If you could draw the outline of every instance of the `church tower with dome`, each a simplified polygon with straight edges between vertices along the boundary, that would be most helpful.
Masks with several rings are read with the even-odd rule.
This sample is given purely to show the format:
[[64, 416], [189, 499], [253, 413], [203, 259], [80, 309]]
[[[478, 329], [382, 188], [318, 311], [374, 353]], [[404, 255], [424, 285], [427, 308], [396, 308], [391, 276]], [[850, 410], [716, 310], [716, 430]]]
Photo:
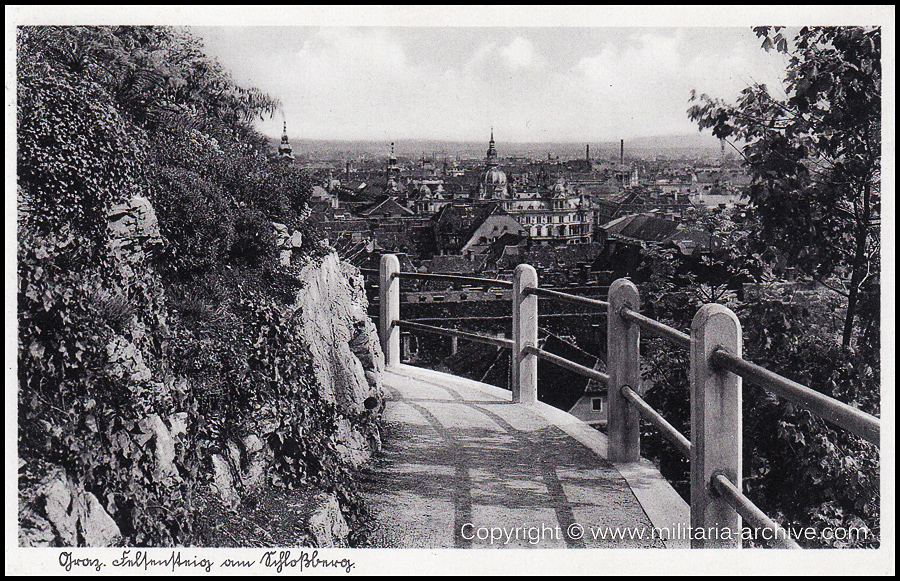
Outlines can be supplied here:
[[504, 199], [508, 197], [507, 175], [499, 168], [499, 162], [493, 134], [493, 129], [491, 129], [491, 135], [488, 149], [485, 161], [485, 170], [480, 181], [478, 189], [475, 199]]

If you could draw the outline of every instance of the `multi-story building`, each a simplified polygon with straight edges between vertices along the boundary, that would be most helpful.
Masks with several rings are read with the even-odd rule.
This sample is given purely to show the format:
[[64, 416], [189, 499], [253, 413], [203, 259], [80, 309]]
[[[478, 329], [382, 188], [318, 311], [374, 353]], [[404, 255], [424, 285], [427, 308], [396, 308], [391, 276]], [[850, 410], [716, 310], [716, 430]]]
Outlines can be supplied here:
[[437, 250], [441, 254], [459, 254], [469, 256], [484, 251], [499, 238], [508, 233], [525, 236], [526, 232], [516, 219], [503, 210], [498, 202], [488, 202], [486, 203], [468, 203], [448, 205], [433, 217], [434, 231]]
[[593, 210], [588, 196], [574, 193], [561, 178], [550, 192], [523, 192], [501, 202], [503, 209], [517, 220], [524, 228], [533, 241], [539, 243], [566, 244], [585, 243], [590, 242], [593, 234]]
[[592, 206], [587, 196], [578, 194], [560, 177], [551, 188], [542, 188], [537, 185], [527, 191], [516, 192], [509, 184], [506, 174], [500, 169], [494, 137], [492, 131], [485, 162], [485, 168], [477, 189], [471, 197], [475, 200], [496, 200], [504, 211], [522, 226], [526, 235], [535, 242], [543, 244], [569, 244], [590, 242], [593, 234]]

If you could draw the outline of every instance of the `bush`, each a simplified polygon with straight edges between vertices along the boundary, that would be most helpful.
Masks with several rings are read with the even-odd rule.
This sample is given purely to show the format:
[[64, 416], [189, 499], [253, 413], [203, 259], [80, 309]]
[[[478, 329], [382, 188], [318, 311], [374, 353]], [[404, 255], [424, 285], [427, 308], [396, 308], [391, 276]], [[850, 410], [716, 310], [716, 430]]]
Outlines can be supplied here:
[[361, 518], [362, 509], [352, 468], [344, 463], [335, 448], [338, 421], [345, 418], [364, 429], [375, 420], [368, 412], [355, 417], [347, 417], [321, 396], [312, 368], [312, 358], [305, 343], [297, 335], [293, 315], [281, 307], [279, 288], [267, 293], [245, 285], [246, 271], [225, 268], [196, 283], [217, 289], [217, 296], [207, 299], [219, 305], [217, 317], [206, 317], [176, 325], [167, 359], [175, 363], [172, 372], [189, 380], [199, 436], [207, 447], [203, 454], [224, 449], [229, 439], [241, 440], [247, 433], [254, 433], [261, 418], [278, 426], [269, 436], [269, 444], [275, 455], [274, 467], [267, 477], [273, 484], [293, 488], [306, 484], [313, 484], [335, 492], [352, 519]]
[[[160, 286], [151, 278], [125, 281], [109, 258], [94, 256], [90, 262], [72, 260], [80, 252], [76, 237], [65, 245], [51, 244], [27, 230], [20, 233], [18, 261], [19, 301], [18, 399], [19, 455], [30, 466], [19, 486], [32, 487], [42, 475], [30, 469], [46, 461], [63, 466], [76, 483], [97, 496], [131, 542], [139, 544], [169, 544], [187, 539], [192, 527], [191, 503], [192, 485], [187, 481], [166, 488], [155, 483], [152, 476], [155, 465], [154, 447], [141, 437], [137, 421], [149, 414], [173, 412], [162, 393], [154, 393], [147, 383], [134, 381], [127, 373], [113, 371], [110, 347], [118, 341], [133, 344], [147, 356], [152, 355], [150, 336], [159, 336], [160, 328], [147, 325], [159, 310]], [[180, 459], [185, 470], [196, 460], [188, 454]]]
[[224, 193], [217, 184], [211, 183], [196, 173], [186, 169], [175, 167], [157, 167], [154, 172], [152, 202], [159, 218], [161, 232], [167, 242], [166, 251], [157, 263], [163, 272], [185, 275], [198, 274], [222, 264], [225, 260], [234, 238], [233, 212]]
[[[851, 546], [875, 546], [879, 544], [880, 461], [878, 448], [745, 381], [743, 395], [743, 475], [744, 493], [765, 512], [785, 526], [822, 528], [826, 526], [866, 527], [873, 535], [855, 540]], [[711, 298], [709, 286], [676, 274], [680, 268], [671, 255], [649, 252], [638, 272], [650, 273], [641, 286], [644, 311], [678, 329], [689, 329], [694, 314], [702, 304], [717, 299], [732, 308], [744, 324], [744, 358], [872, 414], [879, 414], [880, 378], [877, 351], [843, 348], [836, 337], [827, 335], [803, 307], [783, 302], [780, 297], [765, 297], [738, 303], [727, 291]], [[643, 341], [643, 378], [648, 390], [644, 398], [677, 429], [690, 438], [689, 352], [659, 338]], [[658, 460], [662, 472], [685, 499], [689, 498], [689, 463], [652, 428], [647, 427], [642, 440], [642, 454]]]
[[69, 226], [87, 234], [92, 243], [102, 241], [106, 225], [106, 211], [112, 205], [142, 191], [142, 178], [140, 170], [140, 151], [132, 137], [125, 132], [126, 125], [117, 113], [104, 93], [81, 79], [65, 75], [45, 76], [34, 73], [20, 76], [18, 80], [17, 141], [17, 164], [21, 217], [21, 222], [47, 234]]
[[272, 223], [262, 211], [251, 209], [243, 209], [238, 212], [234, 228], [234, 238], [230, 251], [230, 259], [239, 264], [255, 267], [271, 265], [275, 258], [275, 231]]

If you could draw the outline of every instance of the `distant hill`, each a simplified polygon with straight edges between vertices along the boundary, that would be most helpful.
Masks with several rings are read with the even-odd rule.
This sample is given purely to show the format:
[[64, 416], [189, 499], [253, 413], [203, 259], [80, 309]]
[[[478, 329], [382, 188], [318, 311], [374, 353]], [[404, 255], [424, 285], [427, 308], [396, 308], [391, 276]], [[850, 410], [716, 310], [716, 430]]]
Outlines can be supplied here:
[[676, 152], [685, 153], [689, 152], [716, 153], [720, 152], [720, 141], [708, 133], [698, 133], [692, 135], [680, 136], [663, 136], [636, 138], [630, 143], [626, 141], [626, 152], [631, 147], [637, 152], [651, 152], [655, 153]]
[[[644, 158], [662, 155], [669, 157], [690, 157], [718, 155], [720, 142], [708, 133], [694, 135], [646, 137], [625, 140], [625, 156]], [[291, 142], [295, 156], [316, 159], [348, 159], [383, 158], [390, 152], [390, 141], [345, 141], [292, 139]], [[397, 140], [394, 145], [397, 156], [419, 158], [424, 154], [429, 157], [434, 156], [439, 160], [446, 158], [483, 158], [487, 148], [487, 139], [480, 142], [457, 142], [421, 139], [423, 140]], [[584, 157], [586, 143], [505, 143], [498, 140], [497, 147], [500, 157], [520, 156], [538, 159], [546, 159], [549, 153], [564, 160]], [[619, 141], [590, 142], [591, 159], [616, 159], [619, 155]], [[272, 138], [273, 147], [277, 147], [280, 140]]]

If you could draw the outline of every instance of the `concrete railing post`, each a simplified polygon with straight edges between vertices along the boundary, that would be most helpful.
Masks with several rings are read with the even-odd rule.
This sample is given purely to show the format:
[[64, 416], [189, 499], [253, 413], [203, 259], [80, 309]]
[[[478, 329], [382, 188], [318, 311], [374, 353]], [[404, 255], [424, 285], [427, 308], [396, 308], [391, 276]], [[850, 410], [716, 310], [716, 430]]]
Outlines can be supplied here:
[[409, 333], [401, 332], [401, 343], [400, 362], [409, 362], [411, 353], [411, 334]]
[[726, 501], [715, 494], [710, 479], [717, 474], [725, 475], [740, 491], [741, 487], [742, 438], [742, 380], [740, 376], [711, 366], [710, 354], [719, 346], [739, 357], [742, 352], [741, 323], [731, 310], [719, 304], [707, 304], [701, 308], [693, 319], [691, 331], [690, 378], [691, 428], [691, 524], [693, 532], [691, 544], [693, 548], [741, 548], [741, 517]]
[[524, 353], [525, 346], [537, 347], [538, 333], [538, 308], [537, 295], [525, 294], [524, 289], [538, 286], [537, 272], [531, 265], [521, 264], [515, 270], [512, 296], [513, 320], [513, 338], [514, 344], [512, 356], [512, 401], [516, 403], [537, 403], [537, 356]]
[[400, 278], [392, 275], [400, 271], [399, 259], [394, 255], [387, 254], [381, 256], [380, 269], [380, 336], [382, 349], [384, 353], [386, 367], [397, 367], [400, 363], [400, 329], [393, 322], [399, 319], [400, 293]]
[[620, 312], [623, 307], [638, 312], [640, 308], [639, 294], [635, 285], [628, 279], [618, 279], [610, 286], [608, 300], [608, 322], [607, 343], [609, 382], [607, 392], [608, 405], [607, 414], [608, 455], [611, 462], [635, 463], [640, 457], [640, 416], [636, 408], [630, 405], [621, 392], [622, 386], [628, 386], [636, 392], [641, 393], [640, 349], [640, 328], [623, 318]]

